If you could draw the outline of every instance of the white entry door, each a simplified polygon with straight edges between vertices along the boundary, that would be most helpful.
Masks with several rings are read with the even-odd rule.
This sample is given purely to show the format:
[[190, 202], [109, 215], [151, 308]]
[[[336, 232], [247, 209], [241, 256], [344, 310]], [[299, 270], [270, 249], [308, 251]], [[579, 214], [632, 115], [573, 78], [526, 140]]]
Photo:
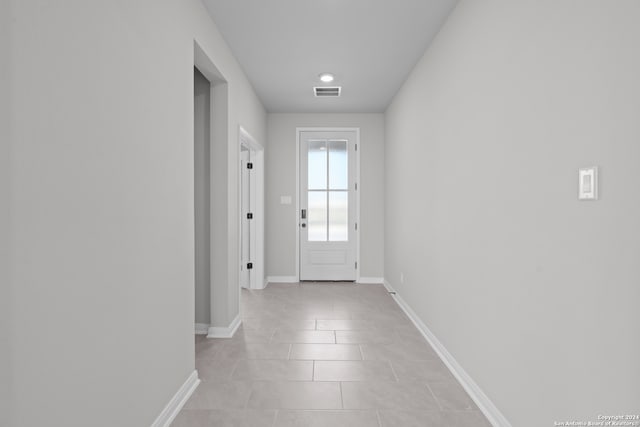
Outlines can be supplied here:
[[356, 195], [357, 185], [356, 157], [357, 131], [303, 131], [299, 133], [300, 155], [300, 210], [299, 214], [300, 238], [300, 280], [354, 281], [357, 277], [357, 199]]

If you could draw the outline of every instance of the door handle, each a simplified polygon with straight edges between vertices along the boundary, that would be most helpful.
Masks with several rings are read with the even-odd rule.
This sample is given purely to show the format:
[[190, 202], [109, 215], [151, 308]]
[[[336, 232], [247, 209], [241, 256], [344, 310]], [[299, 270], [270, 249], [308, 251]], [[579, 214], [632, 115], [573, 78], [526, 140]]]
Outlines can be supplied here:
[[305, 209], [301, 209], [301, 219], [306, 219], [307, 216], [306, 215], [307, 211], [306, 213], [307, 210]]

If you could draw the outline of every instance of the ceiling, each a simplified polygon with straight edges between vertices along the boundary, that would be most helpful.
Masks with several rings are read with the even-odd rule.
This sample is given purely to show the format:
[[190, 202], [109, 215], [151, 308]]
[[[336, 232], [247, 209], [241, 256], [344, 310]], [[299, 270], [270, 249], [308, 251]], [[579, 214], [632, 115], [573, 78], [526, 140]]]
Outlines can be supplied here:
[[[383, 112], [456, 4], [458, 0], [203, 0], [210, 14], [269, 112], [299, 113], [304, 112]], [[313, 86], [342, 86], [340, 98], [315, 98]], [[324, 71], [336, 75], [333, 83], [321, 83], [318, 76]]]

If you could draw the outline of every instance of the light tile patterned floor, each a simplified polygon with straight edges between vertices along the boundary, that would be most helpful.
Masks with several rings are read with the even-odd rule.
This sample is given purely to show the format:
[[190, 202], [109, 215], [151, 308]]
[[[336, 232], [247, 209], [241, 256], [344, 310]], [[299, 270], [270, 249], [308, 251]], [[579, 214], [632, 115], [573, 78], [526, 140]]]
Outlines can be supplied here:
[[264, 291], [242, 291], [242, 325], [232, 339], [210, 339], [196, 335], [196, 367], [202, 382], [173, 423], [173, 427], [204, 427], [214, 426], [237, 427], [411, 427], [415, 426], [490, 427], [488, 422], [428, 344], [381, 285], [357, 285], [349, 283], [305, 283], [301, 284], [270, 284]]

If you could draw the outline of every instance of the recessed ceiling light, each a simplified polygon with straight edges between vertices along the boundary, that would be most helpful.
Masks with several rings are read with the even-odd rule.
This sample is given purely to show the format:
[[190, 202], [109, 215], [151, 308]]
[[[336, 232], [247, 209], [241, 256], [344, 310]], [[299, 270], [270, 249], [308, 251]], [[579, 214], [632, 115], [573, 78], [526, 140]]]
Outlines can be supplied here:
[[330, 73], [323, 73], [319, 75], [321, 81], [327, 83], [329, 83], [333, 81], [334, 79], [334, 75]]

